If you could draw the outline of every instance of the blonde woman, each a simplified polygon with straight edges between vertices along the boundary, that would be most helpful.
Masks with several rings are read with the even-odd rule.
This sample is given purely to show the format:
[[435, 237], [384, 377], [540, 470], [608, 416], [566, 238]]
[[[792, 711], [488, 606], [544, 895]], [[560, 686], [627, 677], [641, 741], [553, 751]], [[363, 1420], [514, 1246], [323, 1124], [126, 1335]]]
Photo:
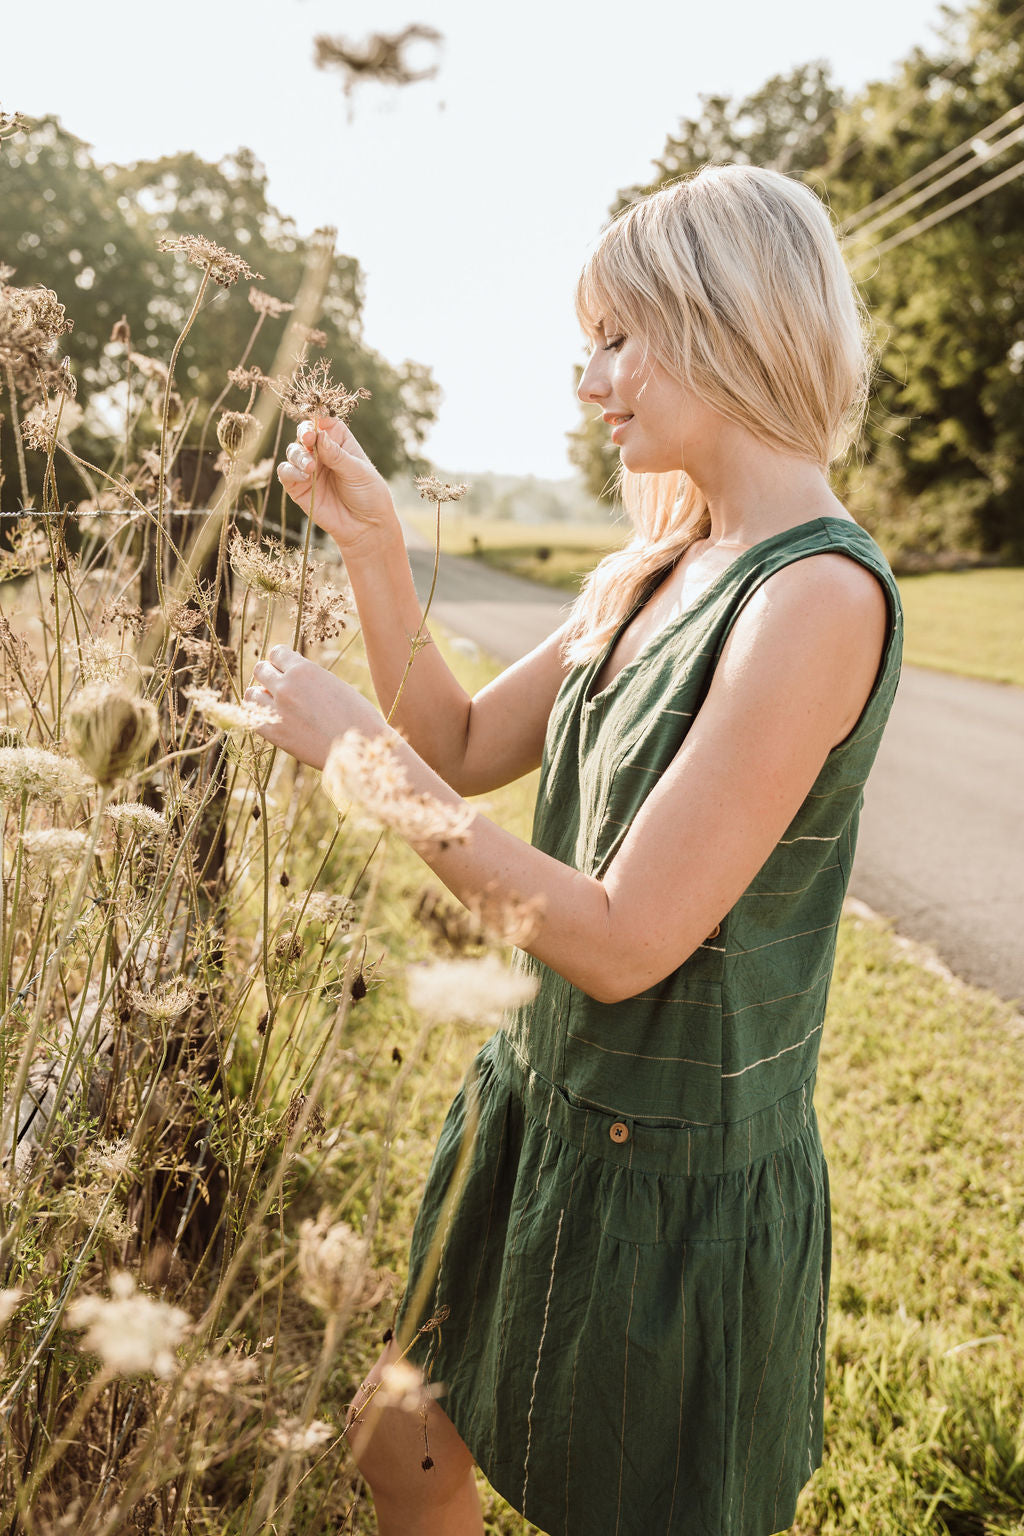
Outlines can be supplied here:
[[[898, 592], [882, 552], [831, 492], [827, 470], [857, 430], [868, 387], [862, 315], [825, 210], [805, 186], [768, 170], [729, 166], [708, 168], [629, 207], [601, 235], [578, 281], [577, 312], [593, 347], [578, 393], [601, 411], [621, 454], [623, 498], [636, 530], [629, 545], [596, 568], [561, 631], [470, 699], [431, 646], [418, 653], [396, 713], [397, 756], [414, 787], [452, 805], [542, 766], [532, 846], [477, 814], [466, 842], [418, 850], [451, 891], [468, 903], [486, 890], [541, 903], [543, 916], [518, 957], [540, 988], [483, 1049], [443, 1128], [416, 1226], [399, 1338], [411, 1338], [431, 1312], [445, 1320], [417, 1337], [413, 1357], [444, 1396], [424, 1395], [422, 1412], [360, 1413], [398, 1345], [391, 1345], [360, 1391], [351, 1437], [385, 1536], [465, 1536], [482, 1531], [473, 1462], [514, 1506], [551, 1536], [768, 1536], [792, 1523], [798, 1493], [821, 1460], [830, 1233], [827, 1174], [812, 1104], [818, 1046], [864, 788], [899, 677], [902, 628]], [[338, 541], [356, 597], [377, 698], [390, 708], [421, 616], [390, 494], [350, 431], [332, 421], [301, 426], [279, 478], [304, 509], [316, 469], [315, 520]], [[316, 767], [344, 729], [388, 730], [376, 709], [314, 664], [279, 646], [256, 669], [251, 698], [272, 698], [282, 718], [266, 737]], [[467, 1128], [474, 1138], [460, 1196], [445, 1207]]]

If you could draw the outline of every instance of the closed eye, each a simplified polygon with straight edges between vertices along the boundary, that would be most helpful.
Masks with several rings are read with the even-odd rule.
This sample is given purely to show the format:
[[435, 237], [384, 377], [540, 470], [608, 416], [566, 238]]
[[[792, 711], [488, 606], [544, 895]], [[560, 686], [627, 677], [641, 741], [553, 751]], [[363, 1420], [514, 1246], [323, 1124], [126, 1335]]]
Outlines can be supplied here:
[[626, 337], [619, 337], [606, 343], [602, 350], [618, 350], [624, 343]]

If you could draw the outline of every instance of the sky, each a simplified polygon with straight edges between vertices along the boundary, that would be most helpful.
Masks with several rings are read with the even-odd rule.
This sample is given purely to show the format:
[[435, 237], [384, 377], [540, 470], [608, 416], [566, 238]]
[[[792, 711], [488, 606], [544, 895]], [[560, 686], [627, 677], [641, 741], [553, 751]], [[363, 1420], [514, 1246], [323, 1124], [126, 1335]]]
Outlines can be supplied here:
[[[430, 366], [444, 393], [425, 451], [445, 471], [568, 476], [566, 433], [580, 421], [572, 367], [586, 356], [572, 306], [575, 277], [620, 188], [643, 182], [680, 118], [697, 113], [700, 93], [743, 95], [801, 62], [824, 57], [841, 85], [853, 89], [887, 74], [913, 47], [933, 42], [940, 0], [861, 0], [845, 7], [816, 0], [702, 0], [517, 0], [513, 6], [478, 0], [376, 0], [372, 6], [325, 0], [253, 0], [246, 6], [197, 0], [156, 7], [129, 0], [49, 0], [45, 8], [5, 6], [0, 52], [0, 107], [33, 116], [54, 113], [104, 161], [126, 162], [189, 150], [214, 161], [244, 144], [267, 167], [269, 199], [305, 233], [328, 223], [339, 228], [339, 247], [357, 256], [365, 273], [364, 339], [394, 364], [408, 357]], [[322, 33], [360, 40], [371, 31], [396, 31], [415, 21], [442, 32], [437, 78], [399, 89], [370, 83], [346, 103], [338, 74], [313, 67], [313, 36]], [[41, 45], [40, 13], [49, 35], [59, 46]]]

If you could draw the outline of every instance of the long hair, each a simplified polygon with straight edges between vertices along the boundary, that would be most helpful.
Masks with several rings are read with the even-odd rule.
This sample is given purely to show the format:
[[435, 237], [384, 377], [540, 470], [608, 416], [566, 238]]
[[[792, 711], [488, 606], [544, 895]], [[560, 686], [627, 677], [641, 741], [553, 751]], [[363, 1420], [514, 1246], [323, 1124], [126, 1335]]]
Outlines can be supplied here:
[[[601, 233], [578, 279], [575, 309], [584, 332], [595, 338], [601, 319], [614, 318], [615, 333], [639, 338], [644, 347], [642, 369], [650, 358], [722, 416], [743, 426], [762, 442], [827, 469], [858, 436], [866, 406], [872, 369], [866, 312], [844, 263], [838, 240], [823, 204], [805, 184], [776, 172], [747, 165], [709, 166], [627, 206]], [[564, 648], [565, 660], [575, 664], [591, 659], [689, 544], [711, 532], [705, 497], [684, 472], [633, 473], [620, 466], [617, 479], [622, 500], [636, 532], [626, 547], [605, 557], [585, 581], [572, 611]]]

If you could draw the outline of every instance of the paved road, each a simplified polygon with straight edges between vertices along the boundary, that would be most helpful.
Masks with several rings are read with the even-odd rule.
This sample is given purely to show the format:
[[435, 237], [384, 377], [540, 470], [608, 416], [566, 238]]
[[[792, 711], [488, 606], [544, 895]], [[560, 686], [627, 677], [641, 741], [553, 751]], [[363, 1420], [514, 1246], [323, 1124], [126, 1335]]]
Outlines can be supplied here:
[[[913, 668], [905, 668], [889, 723], [867, 791], [850, 894], [892, 918], [900, 932], [929, 944], [955, 974], [1020, 1002], [1024, 992], [1024, 690]], [[558, 626], [566, 595], [491, 569], [476, 560], [443, 557], [433, 611], [446, 628], [471, 639], [504, 663], [516, 660]], [[428, 591], [433, 555], [410, 534], [410, 558], [420, 596]]]

